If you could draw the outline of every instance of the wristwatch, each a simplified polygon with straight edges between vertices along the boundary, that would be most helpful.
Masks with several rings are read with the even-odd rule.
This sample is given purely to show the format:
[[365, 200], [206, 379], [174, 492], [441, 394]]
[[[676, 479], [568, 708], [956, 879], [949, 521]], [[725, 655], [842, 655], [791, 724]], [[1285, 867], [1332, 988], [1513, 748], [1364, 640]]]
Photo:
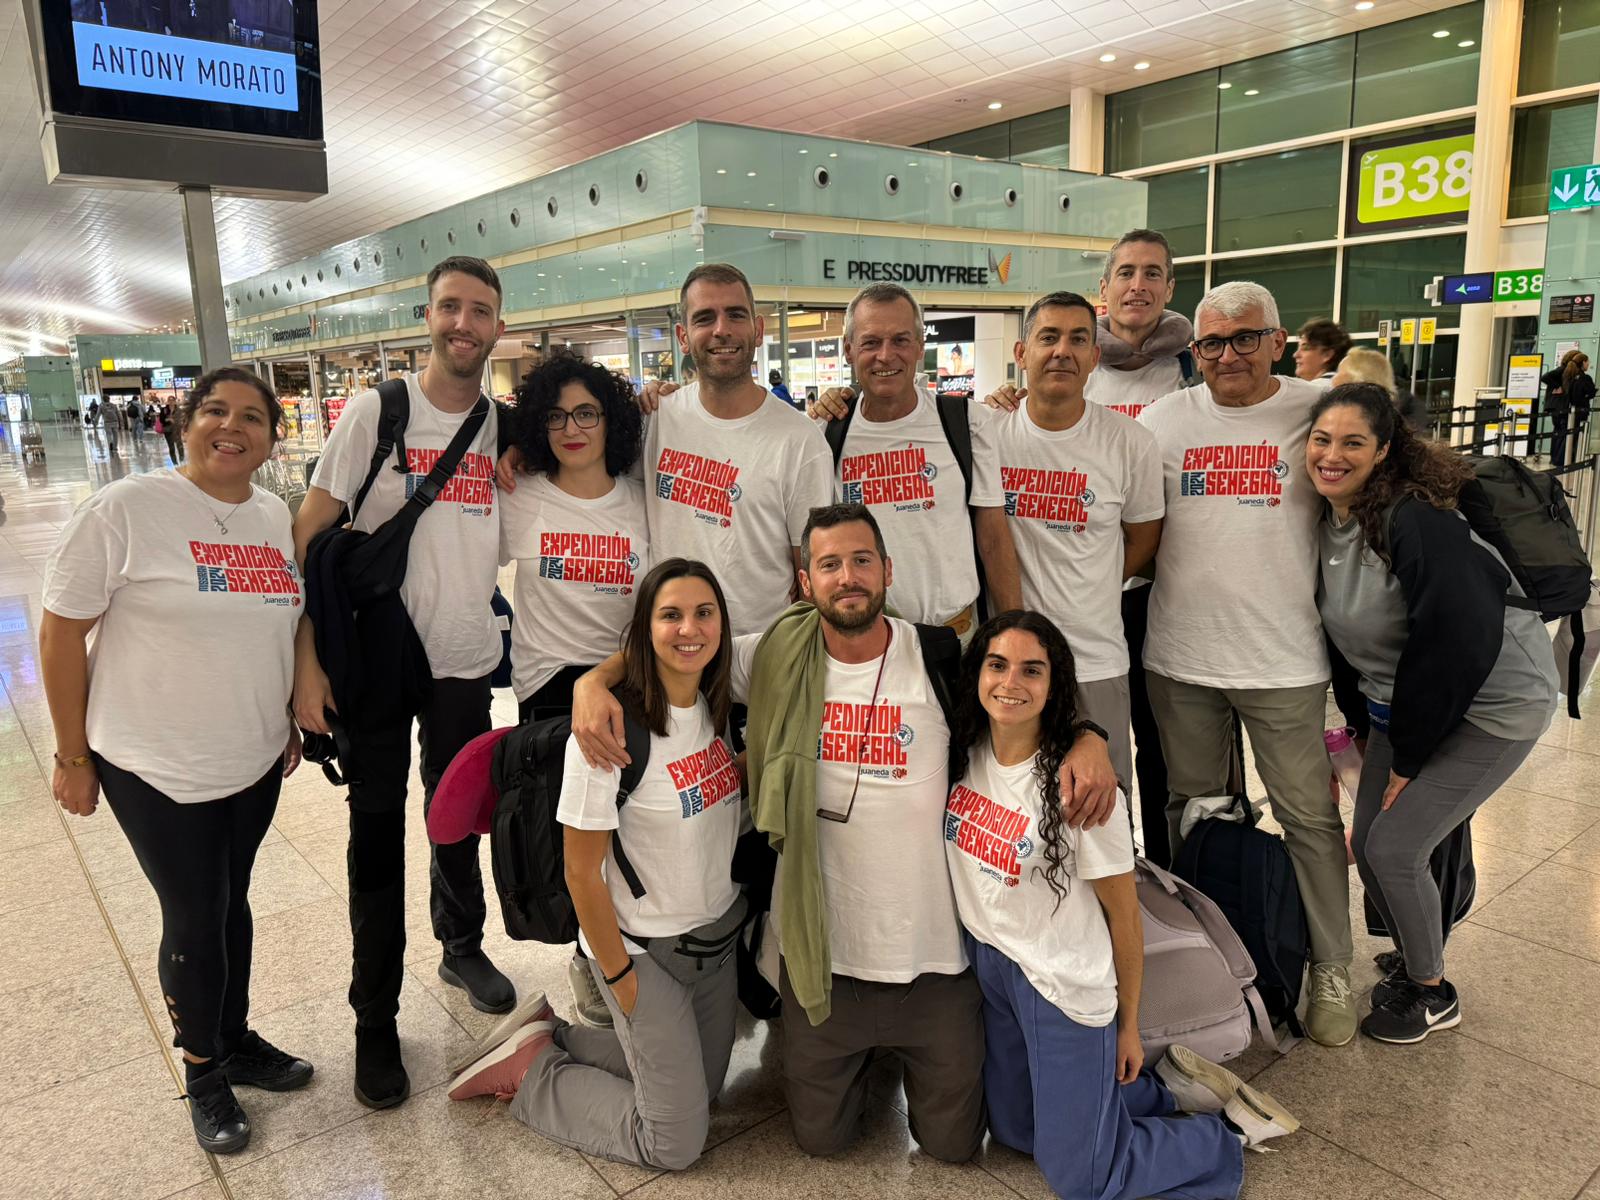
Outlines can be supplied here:
[[1093, 721], [1086, 719], [1080, 719], [1075, 727], [1078, 732], [1089, 732], [1097, 735], [1104, 741], [1109, 743], [1109, 735], [1105, 729]]
[[92, 759], [88, 753], [77, 755], [64, 759], [57, 752], [53, 756], [55, 761], [59, 766], [68, 767], [81, 767], [91, 765]]

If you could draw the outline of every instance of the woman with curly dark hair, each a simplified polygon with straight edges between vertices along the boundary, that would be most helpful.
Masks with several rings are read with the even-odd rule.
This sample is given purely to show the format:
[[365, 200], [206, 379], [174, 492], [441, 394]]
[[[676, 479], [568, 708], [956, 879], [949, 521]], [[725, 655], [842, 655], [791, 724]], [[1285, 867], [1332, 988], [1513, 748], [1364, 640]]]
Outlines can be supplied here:
[[1076, 679], [1073, 657], [1060, 630], [1038, 613], [1014, 611], [992, 618], [978, 630], [963, 660], [953, 743], [967, 763], [948, 800], [945, 828], [947, 858], [971, 962], [984, 995], [984, 1082], [991, 1132], [998, 1141], [1033, 1157], [1054, 1191], [1063, 1198], [1102, 1200], [1172, 1194], [1235, 1198], [1242, 1184], [1244, 1147], [1290, 1132], [1299, 1124], [1276, 1102], [1184, 1047], [1172, 1045], [1153, 1071], [1146, 1071], [1138, 1026], [1144, 930], [1134, 883], [1134, 850], [1125, 796], [1106, 825], [1074, 830], [1062, 819], [1058, 769], [1074, 740]]
[[[570, 714], [574, 680], [616, 651], [633, 612], [636, 585], [651, 567], [642, 482], [628, 473], [640, 455], [642, 420], [629, 379], [568, 352], [558, 352], [529, 372], [517, 390], [510, 430], [527, 475], [514, 490], [501, 493], [500, 565], [516, 562], [511, 649], [512, 681], [522, 722]], [[569, 978], [581, 1021], [608, 1028], [612, 1018], [580, 952], [569, 967]]]
[[1361, 878], [1399, 948], [1397, 964], [1373, 990], [1373, 1008], [1360, 1030], [1381, 1042], [1412, 1043], [1461, 1021], [1457, 991], [1444, 976], [1444, 930], [1438, 886], [1428, 866], [1435, 847], [1509, 779], [1549, 724], [1556, 703], [1556, 677], [1550, 641], [1537, 613], [1518, 605], [1524, 595], [1497, 552], [1474, 533], [1456, 502], [1472, 478], [1470, 467], [1449, 446], [1420, 439], [1399, 419], [1386, 390], [1373, 384], [1347, 384], [1333, 389], [1314, 406], [1306, 456], [1309, 478], [1329, 504], [1320, 528], [1319, 612], [1330, 639], [1359, 673], [1372, 724], [1356, 800], [1352, 844]]

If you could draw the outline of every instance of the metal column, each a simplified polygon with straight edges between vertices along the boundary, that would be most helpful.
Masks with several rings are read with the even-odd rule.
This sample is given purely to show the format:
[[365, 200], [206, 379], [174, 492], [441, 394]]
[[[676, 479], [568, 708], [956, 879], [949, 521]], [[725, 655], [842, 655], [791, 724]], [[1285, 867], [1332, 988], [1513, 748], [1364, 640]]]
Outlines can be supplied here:
[[220, 273], [220, 262], [211, 192], [207, 187], [180, 188], [187, 255], [202, 371], [209, 372], [229, 364], [233, 359], [228, 336], [226, 311]]

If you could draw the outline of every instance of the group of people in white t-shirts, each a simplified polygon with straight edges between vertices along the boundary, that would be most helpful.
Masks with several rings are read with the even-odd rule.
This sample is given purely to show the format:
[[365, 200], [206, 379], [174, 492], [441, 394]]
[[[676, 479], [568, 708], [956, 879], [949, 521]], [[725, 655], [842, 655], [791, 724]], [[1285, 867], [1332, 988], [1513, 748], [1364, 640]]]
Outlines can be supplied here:
[[[403, 1103], [410, 1091], [396, 1026], [405, 940], [403, 863], [412, 721], [339, 713], [302, 604], [306, 548], [363, 494], [354, 527], [372, 531], [397, 512], [466, 421], [482, 421], [448, 485], [416, 524], [402, 598], [434, 677], [419, 719], [425, 815], [456, 752], [489, 731], [489, 679], [501, 657], [490, 602], [499, 568], [514, 564], [511, 676], [522, 722], [571, 715], [558, 816], [580, 937], [569, 972], [577, 1021], [562, 1020], [543, 994], [522, 997], [485, 954], [477, 837], [430, 849], [430, 909], [443, 979], [501, 1022], [458, 1063], [451, 1098], [508, 1098], [519, 1120], [560, 1144], [640, 1166], [681, 1169], [698, 1159], [731, 1052], [738, 994], [733, 952], [750, 915], [731, 868], [741, 833], [778, 850], [763, 970], [783, 1000], [784, 1082], [795, 1136], [808, 1153], [838, 1153], [859, 1136], [875, 1054], [901, 1060], [912, 1134], [930, 1156], [964, 1162], [988, 1133], [1035, 1158], [1060, 1196], [1238, 1195], [1244, 1149], [1297, 1128], [1280, 1104], [1179, 1045], [1146, 1070], [1137, 1028], [1142, 946], [1128, 797], [1138, 779], [1146, 854], [1167, 861], [1187, 801], [1227, 789], [1241, 719], [1295, 866], [1313, 948], [1306, 1030], [1330, 1046], [1356, 1034], [1345, 846], [1321, 737], [1328, 673], [1323, 625], [1358, 671], [1373, 714], [1373, 777], [1357, 798], [1358, 862], [1398, 941], [1364, 1030], [1383, 1041], [1412, 1041], [1460, 1020], [1427, 865], [1431, 850], [1522, 761], [1550, 711], [1502, 565], [1451, 511], [1460, 476], [1351, 386], [1332, 391], [1271, 374], [1287, 340], [1270, 293], [1244, 282], [1212, 289], [1191, 322], [1171, 310], [1171, 253], [1160, 233], [1136, 229], [1110, 249], [1102, 283], [1106, 314], [1076, 293], [1051, 293], [1029, 307], [1015, 351], [1021, 386], [953, 409], [918, 386], [924, 351], [921, 307], [897, 285], [868, 286], [848, 306], [844, 345], [860, 391], [825, 395], [809, 420], [751, 378], [764, 329], [747, 279], [725, 263], [697, 266], [683, 284], [678, 335], [698, 382], [639, 394], [623, 376], [563, 354], [533, 369], [507, 412], [479, 403], [481, 368], [503, 328], [499, 279], [482, 259], [447, 259], [428, 275], [431, 364], [411, 378], [398, 467], [386, 462], [366, 491], [384, 409], [375, 391], [350, 402], [295, 520], [248, 479], [270, 451], [281, 415], [269, 388], [233, 368], [199, 381], [185, 415], [186, 465], [111, 485], [79, 510], [51, 564], [43, 642], [63, 806], [87, 814], [103, 787], [163, 905], [162, 988], [185, 1055], [196, 1138], [217, 1153], [242, 1149], [251, 1128], [232, 1086], [300, 1087], [313, 1069], [248, 1029], [249, 871], [300, 734], [340, 732], [350, 746], [350, 869], [357, 1098], [375, 1109]], [[1445, 564], [1514, 653], [1483, 645], [1421, 721], [1404, 622], [1426, 597], [1416, 563]], [[129, 742], [113, 716], [130, 690], [204, 721], [228, 755], [171, 771], [181, 749]], [[182, 610], [196, 662], [247, 659], [249, 670], [194, 669], [151, 629]], [[640, 782], [618, 803], [628, 721], [650, 730]], [[1353, 536], [1369, 544], [1353, 568], [1319, 558], [1323, 545]]]

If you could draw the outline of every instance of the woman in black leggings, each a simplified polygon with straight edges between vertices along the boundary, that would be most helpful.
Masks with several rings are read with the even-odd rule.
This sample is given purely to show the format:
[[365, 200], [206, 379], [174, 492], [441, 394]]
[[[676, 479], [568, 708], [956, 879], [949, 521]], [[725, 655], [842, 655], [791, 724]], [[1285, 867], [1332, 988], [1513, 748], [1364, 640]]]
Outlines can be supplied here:
[[[313, 1066], [274, 1047], [247, 1026], [253, 930], [247, 892], [256, 852], [273, 818], [282, 778], [300, 761], [299, 735], [288, 718], [295, 627], [303, 600], [286, 505], [249, 482], [274, 444], [282, 409], [272, 391], [248, 371], [227, 367], [202, 378], [181, 411], [187, 465], [124, 478], [94, 494], [73, 515], [47, 565], [40, 661], [56, 739], [53, 794], [69, 814], [92, 814], [102, 791], [159, 899], [163, 925], [159, 967], [164, 1002], [183, 1053], [192, 1124], [201, 1147], [218, 1154], [239, 1151], [250, 1141], [250, 1123], [232, 1092], [234, 1084], [284, 1091], [309, 1083]], [[133, 715], [154, 710], [164, 718], [154, 729]]]

